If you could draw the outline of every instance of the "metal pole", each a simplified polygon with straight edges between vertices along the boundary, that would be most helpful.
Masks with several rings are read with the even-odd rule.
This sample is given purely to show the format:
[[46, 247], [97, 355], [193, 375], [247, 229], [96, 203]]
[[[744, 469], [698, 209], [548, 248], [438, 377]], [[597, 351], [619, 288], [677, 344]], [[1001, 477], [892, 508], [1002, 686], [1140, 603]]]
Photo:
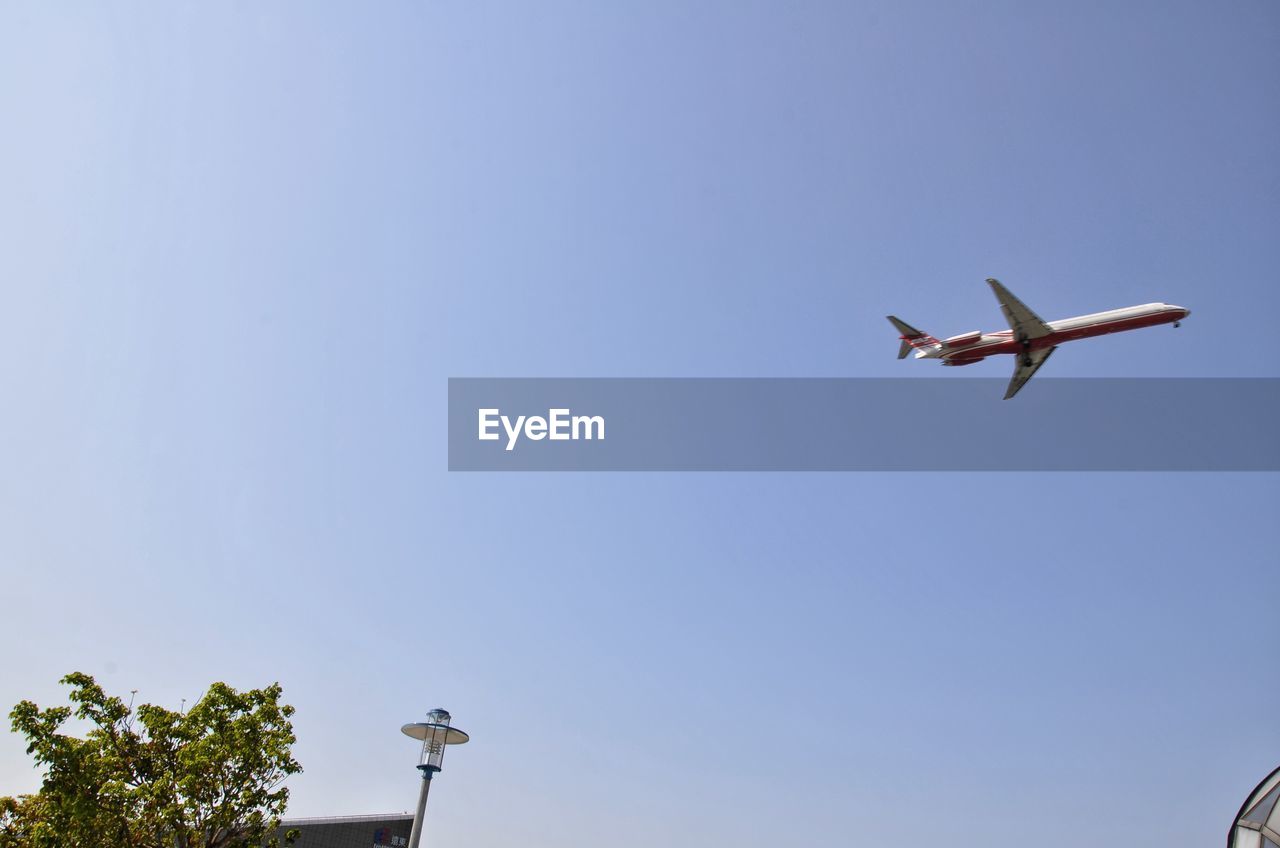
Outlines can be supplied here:
[[432, 778], [432, 770], [421, 766], [422, 776], [422, 784], [417, 808], [412, 827], [408, 848], [418, 848], [422, 832], [426, 806]]

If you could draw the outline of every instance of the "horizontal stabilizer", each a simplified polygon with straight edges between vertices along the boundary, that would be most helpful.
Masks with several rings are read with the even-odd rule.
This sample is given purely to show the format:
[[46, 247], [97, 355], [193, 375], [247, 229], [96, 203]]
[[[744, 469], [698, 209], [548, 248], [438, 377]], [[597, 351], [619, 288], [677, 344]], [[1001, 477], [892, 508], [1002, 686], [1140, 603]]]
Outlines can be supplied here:
[[913, 348], [926, 348], [935, 346], [939, 344], [936, 338], [913, 327], [895, 316], [885, 316], [900, 333], [901, 342], [897, 359], [905, 358], [908, 352]]

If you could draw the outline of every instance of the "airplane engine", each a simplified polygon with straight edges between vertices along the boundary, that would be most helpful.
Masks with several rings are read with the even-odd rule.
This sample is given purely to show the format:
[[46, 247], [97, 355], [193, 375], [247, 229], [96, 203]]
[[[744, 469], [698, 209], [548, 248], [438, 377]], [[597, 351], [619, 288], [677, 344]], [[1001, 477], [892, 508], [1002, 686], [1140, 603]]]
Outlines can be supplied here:
[[963, 359], [945, 359], [942, 364], [946, 366], [959, 366], [970, 365], [982, 361], [986, 357], [977, 357], [979, 358]]
[[977, 342], [981, 339], [982, 333], [978, 330], [967, 333], [951, 337], [943, 341], [943, 345], [949, 348], [953, 348], [967, 346]]

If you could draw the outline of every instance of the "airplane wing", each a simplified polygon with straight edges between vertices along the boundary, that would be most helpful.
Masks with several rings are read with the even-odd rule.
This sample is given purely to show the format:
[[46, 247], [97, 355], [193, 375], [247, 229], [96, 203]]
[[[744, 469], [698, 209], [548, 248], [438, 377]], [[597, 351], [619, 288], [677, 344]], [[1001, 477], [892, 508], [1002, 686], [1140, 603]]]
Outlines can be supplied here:
[[1057, 348], [1056, 346], [1032, 351], [1025, 355], [1017, 356], [1015, 370], [1007, 389], [1004, 399], [1011, 399], [1021, 388], [1037, 371]]
[[987, 281], [995, 294], [1001, 308], [1017, 340], [1022, 341], [1039, 338], [1048, 335], [1053, 331], [1050, 327], [997, 280], [988, 277]]

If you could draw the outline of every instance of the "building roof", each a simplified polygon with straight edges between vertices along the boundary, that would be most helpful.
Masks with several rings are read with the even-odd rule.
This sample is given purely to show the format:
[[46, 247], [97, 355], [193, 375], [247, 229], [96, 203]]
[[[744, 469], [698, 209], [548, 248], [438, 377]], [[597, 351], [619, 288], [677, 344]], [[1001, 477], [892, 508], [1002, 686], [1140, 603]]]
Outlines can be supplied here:
[[412, 820], [415, 814], [407, 812], [399, 812], [395, 813], [318, 817], [296, 818], [281, 819], [280, 827], [292, 827], [308, 825], [352, 823], [393, 821], [394, 820]]

